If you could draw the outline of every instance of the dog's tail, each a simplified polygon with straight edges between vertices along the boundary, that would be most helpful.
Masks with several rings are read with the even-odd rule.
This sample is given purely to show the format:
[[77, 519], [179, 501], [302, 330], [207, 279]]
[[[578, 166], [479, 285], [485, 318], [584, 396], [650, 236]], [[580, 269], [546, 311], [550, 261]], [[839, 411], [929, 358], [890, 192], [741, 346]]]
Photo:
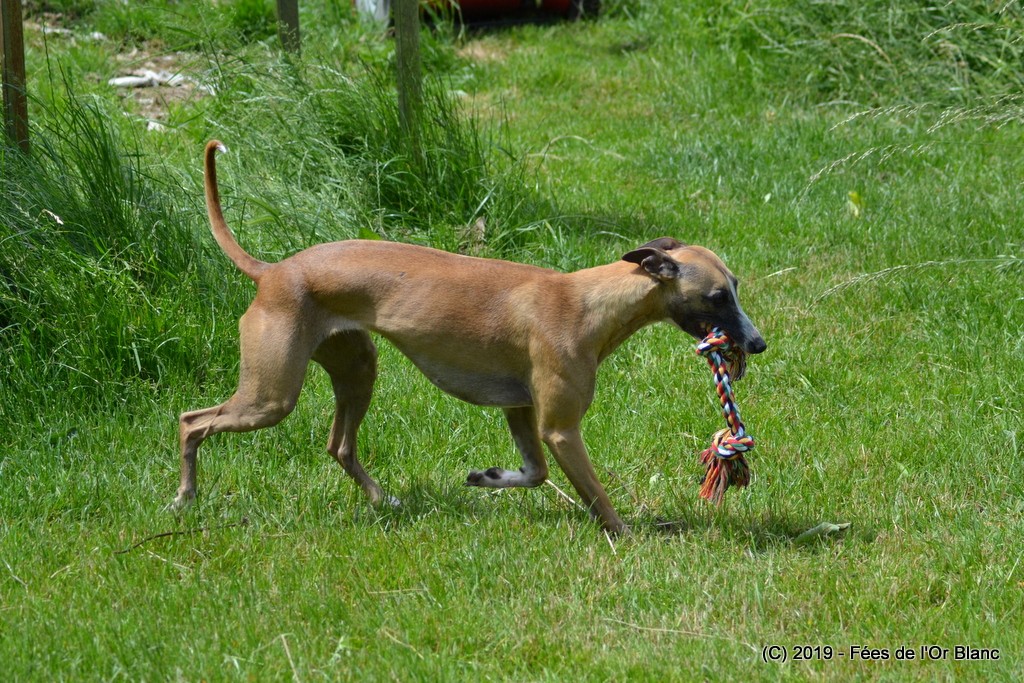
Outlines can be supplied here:
[[219, 245], [225, 253], [245, 275], [257, 282], [269, 264], [256, 259], [246, 252], [238, 243], [226, 223], [221, 208], [216, 173], [216, 155], [217, 151], [226, 152], [227, 148], [218, 140], [211, 140], [206, 146], [204, 159], [205, 173], [205, 193], [208, 215], [214, 237]]

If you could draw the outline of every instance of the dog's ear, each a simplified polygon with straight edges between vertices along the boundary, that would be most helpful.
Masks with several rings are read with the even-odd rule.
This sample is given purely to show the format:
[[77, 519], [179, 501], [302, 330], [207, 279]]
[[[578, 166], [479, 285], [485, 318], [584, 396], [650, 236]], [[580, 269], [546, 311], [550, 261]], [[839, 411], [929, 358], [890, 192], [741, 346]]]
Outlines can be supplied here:
[[687, 245], [674, 238], [670, 237], [661, 237], [642, 245], [637, 249], [651, 248], [666, 251], [670, 251]]
[[676, 279], [680, 276], [681, 268], [679, 263], [673, 259], [664, 250], [645, 245], [624, 255], [623, 260], [638, 264], [654, 277], [660, 280], [669, 280]]

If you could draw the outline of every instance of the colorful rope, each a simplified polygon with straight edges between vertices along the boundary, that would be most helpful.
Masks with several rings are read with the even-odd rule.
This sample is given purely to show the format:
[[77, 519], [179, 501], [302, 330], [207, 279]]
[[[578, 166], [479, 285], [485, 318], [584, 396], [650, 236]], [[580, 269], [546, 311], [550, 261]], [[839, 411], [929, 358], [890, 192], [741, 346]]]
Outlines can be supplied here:
[[734, 399], [730, 375], [730, 365], [734, 368], [737, 378], [743, 374], [745, 367], [745, 355], [742, 349], [733, 345], [732, 341], [724, 331], [715, 327], [696, 347], [697, 354], [705, 357], [713, 373], [717, 391], [722, 407], [722, 413], [728, 427], [713, 435], [711, 445], [701, 453], [700, 460], [707, 468], [700, 492], [701, 497], [717, 504], [722, 502], [725, 492], [729, 486], [746, 487], [750, 480], [750, 470], [743, 454], [754, 448], [754, 439], [746, 432]]

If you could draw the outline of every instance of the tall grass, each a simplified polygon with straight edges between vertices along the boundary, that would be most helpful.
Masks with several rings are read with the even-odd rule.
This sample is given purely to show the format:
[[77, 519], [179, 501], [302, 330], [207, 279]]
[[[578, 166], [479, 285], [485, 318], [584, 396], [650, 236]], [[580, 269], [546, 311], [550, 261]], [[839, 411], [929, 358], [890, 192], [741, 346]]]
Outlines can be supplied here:
[[[419, 149], [413, 148], [399, 126], [393, 73], [389, 64], [364, 63], [354, 70], [324, 57], [304, 55], [302, 59], [221, 69], [217, 76], [222, 92], [210, 113], [219, 126], [213, 132], [240, 154], [230, 162], [251, 196], [260, 196], [262, 220], [280, 221], [272, 213], [287, 210], [306, 240], [376, 234], [383, 237], [411, 240], [453, 250], [475, 249], [498, 255], [523, 242], [521, 227], [553, 211], [551, 202], [528, 188], [525, 169], [495, 129], [486, 129], [465, 112], [445, 75], [426, 78], [424, 110], [418, 135]], [[292, 205], [303, 196], [295, 190], [310, 191], [317, 196], [316, 206]], [[482, 220], [484, 231], [471, 229]]]
[[207, 250], [194, 238], [195, 218], [180, 208], [184, 199], [182, 188], [153, 177], [160, 165], [139, 150], [138, 141], [117, 128], [115, 115], [102, 101], [73, 95], [46, 110], [34, 132], [30, 157], [10, 148], [3, 148], [0, 201], [0, 347], [9, 360], [0, 406], [46, 404], [68, 391], [78, 400], [116, 393], [129, 380], [158, 384], [203, 365], [193, 352], [202, 336], [183, 307], [187, 293], [218, 290], [217, 280], [198, 266]]
[[847, 100], [866, 105], [931, 101], [946, 105], [962, 104], [975, 99], [1019, 91], [1024, 83], [1024, 39], [1024, 12], [1018, 2], [892, 2], [888, 0], [819, 2], [802, 4], [768, 1], [750, 3], [728, 3], [710, 15], [718, 33], [738, 52], [769, 51], [784, 58], [767, 62], [785, 82], [804, 85], [826, 102]]
[[[205, 331], [214, 323], [206, 313], [197, 316], [189, 300], [239, 313], [246, 289], [240, 278], [223, 287], [226, 264], [207, 237], [198, 174], [180, 174], [166, 159], [143, 151], [142, 133], [100, 97], [84, 94], [74, 78], [62, 72], [48, 83], [48, 99], [37, 101], [32, 155], [4, 148], [0, 200], [0, 347], [10, 360], [1, 404], [25, 405], [66, 390], [93, 399], [132, 383], [159, 387], [185, 379], [202, 383], [208, 367], [233, 367], [229, 346], [212, 349]], [[513, 157], [496, 158], [497, 141], [465, 115], [443, 80], [428, 80], [420, 154], [413, 154], [398, 127], [395, 89], [386, 64], [364, 63], [348, 74], [338, 65], [281, 59], [260, 63], [224, 60], [211, 53], [209, 77], [219, 94], [203, 105], [214, 125], [200, 129], [193, 145], [175, 152], [196, 168], [203, 139], [218, 135], [236, 153], [224, 161], [224, 193], [240, 236], [261, 257], [274, 260], [316, 242], [349, 237], [389, 237], [479, 253], [502, 253], [522, 243], [520, 226], [549, 207], [524, 186], [522, 168]]]

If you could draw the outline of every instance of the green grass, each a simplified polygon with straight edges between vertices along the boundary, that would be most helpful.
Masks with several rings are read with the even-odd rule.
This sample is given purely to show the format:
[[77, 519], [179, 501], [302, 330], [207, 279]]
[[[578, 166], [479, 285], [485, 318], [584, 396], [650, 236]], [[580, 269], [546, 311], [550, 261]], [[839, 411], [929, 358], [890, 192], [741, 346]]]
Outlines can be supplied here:
[[[261, 3], [75, 2], [27, 3], [33, 155], [0, 150], [0, 601], [0, 659], [9, 680], [726, 680], [731, 679], [1016, 680], [1024, 648], [1021, 451], [1024, 333], [1020, 10], [1017, 4], [818, 3], [803, 11], [786, 3], [612, 2], [598, 21], [464, 33], [423, 33], [430, 100], [424, 159], [411, 157], [398, 134], [391, 88], [392, 45], [381, 30], [354, 20], [346, 2], [303, 2], [303, 56], [281, 56]], [[740, 278], [743, 305], [770, 343], [736, 388], [744, 419], [756, 438], [753, 483], [715, 510], [698, 499], [696, 454], [721, 423], [707, 370], [680, 333], [664, 325], [644, 329], [605, 363], [583, 432], [599, 474], [634, 535], [612, 542], [553, 487], [572, 491], [560, 471], [539, 490], [490, 493], [461, 486], [469, 468], [518, 465], [502, 416], [443, 396], [386, 342], [373, 406], [360, 433], [362, 460], [403, 506], [375, 511], [324, 451], [333, 407], [325, 374], [312, 368], [297, 411], [274, 430], [212, 438], [200, 456], [199, 501], [181, 518], [163, 511], [177, 484], [177, 414], [229, 397], [237, 375], [236, 323], [254, 291], [213, 245], [201, 206], [200, 151], [211, 136], [229, 145], [219, 167], [228, 220], [248, 250], [271, 261], [320, 241], [368, 234], [570, 269], [611, 261], [641, 242], [667, 233], [716, 250]], [[113, 91], [106, 80], [163, 55], [217, 94], [183, 90], [159, 107]], [[761, 651], [768, 644], [833, 646], [843, 659], [765, 663]], [[823, 521], [852, 523], [848, 531], [803, 545], [793, 539]], [[938, 661], [893, 661], [898, 646], [951, 648]], [[997, 662], [954, 661], [954, 645], [1000, 649]], [[848, 661], [853, 645], [889, 649], [890, 661]], [[76, 38], [40, 32], [44, 20], [72, 29]], [[848, 192], [863, 198], [855, 216]]]

